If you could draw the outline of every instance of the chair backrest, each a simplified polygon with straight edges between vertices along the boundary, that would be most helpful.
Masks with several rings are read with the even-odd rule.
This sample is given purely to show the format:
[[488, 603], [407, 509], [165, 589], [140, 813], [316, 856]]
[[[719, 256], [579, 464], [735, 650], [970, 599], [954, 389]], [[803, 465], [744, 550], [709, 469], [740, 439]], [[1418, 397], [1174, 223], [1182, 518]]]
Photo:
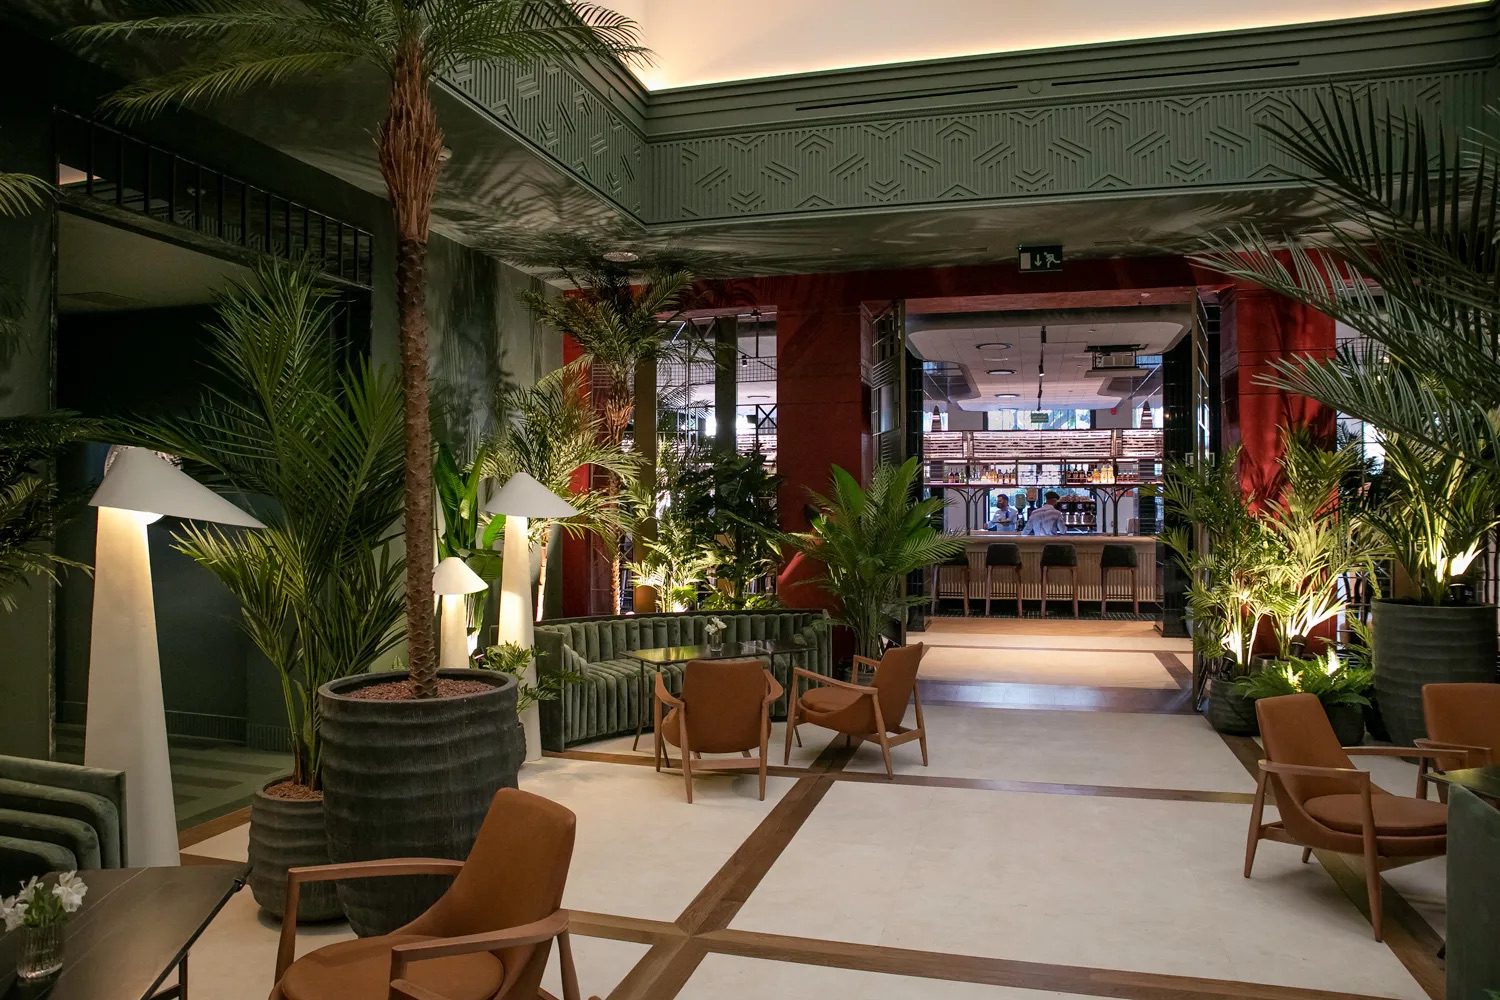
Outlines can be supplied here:
[[923, 643], [893, 648], [885, 653], [876, 670], [872, 685], [877, 691], [883, 721], [888, 730], [902, 725], [906, 711], [916, 685], [918, 669], [926, 648]]
[[735, 660], [691, 661], [685, 667], [681, 697], [687, 708], [686, 715], [689, 741], [694, 752], [726, 753], [759, 748], [762, 738], [763, 703], [768, 691], [764, 661], [748, 658]]
[[[527, 924], [547, 917], [560, 908], [574, 845], [576, 817], [568, 808], [534, 794], [507, 787], [495, 795], [464, 866], [446, 893], [427, 911], [399, 932], [449, 937], [488, 932]], [[498, 997], [536, 997], [549, 948], [546, 944], [506, 949], [498, 954], [505, 967], [505, 983]]]
[[[1352, 762], [1342, 748], [1319, 700], [1314, 694], [1301, 693], [1259, 699], [1255, 705], [1266, 756], [1271, 762], [1334, 768], [1353, 768]], [[1351, 782], [1328, 778], [1301, 776], [1278, 776], [1278, 782], [1297, 803], [1322, 795], [1348, 793], [1355, 789]]]
[[1013, 543], [993, 543], [987, 546], [985, 564], [992, 567], [1019, 567], [1022, 563], [1020, 546]]
[[1424, 685], [1421, 691], [1428, 738], [1442, 742], [1489, 748], [1491, 764], [1500, 761], [1500, 683], [1433, 683]]

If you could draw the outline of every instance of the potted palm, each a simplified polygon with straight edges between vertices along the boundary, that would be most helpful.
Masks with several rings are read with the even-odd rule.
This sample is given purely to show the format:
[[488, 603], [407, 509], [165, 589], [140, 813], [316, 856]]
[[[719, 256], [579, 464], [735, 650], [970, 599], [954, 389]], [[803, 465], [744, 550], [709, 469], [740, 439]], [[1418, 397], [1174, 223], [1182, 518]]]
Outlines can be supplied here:
[[854, 477], [838, 466], [832, 468], [832, 490], [829, 496], [812, 495], [817, 514], [807, 532], [785, 535], [785, 545], [822, 565], [822, 586], [840, 602], [831, 620], [850, 629], [854, 636], [856, 654], [879, 659], [881, 635], [904, 615], [905, 609], [923, 602], [923, 596], [905, 594], [905, 582], [910, 573], [934, 565], [963, 551], [963, 540], [942, 534], [933, 524], [943, 508], [941, 498], [916, 499], [921, 465], [915, 457], [898, 466], [886, 464], [877, 467], [867, 490]]
[[1161, 538], [1190, 581], [1186, 599], [1194, 649], [1206, 681], [1208, 719], [1217, 731], [1242, 735], [1257, 732], [1252, 703], [1235, 691], [1235, 682], [1255, 669], [1254, 655], [1263, 623], [1273, 601], [1273, 549], [1263, 521], [1253, 513], [1253, 499], [1242, 489], [1237, 472], [1238, 450], [1200, 464], [1177, 462], [1169, 465], [1160, 491], [1168, 512], [1178, 521]]
[[[218, 298], [218, 323], [210, 329], [211, 385], [198, 408], [186, 417], [136, 424], [128, 430], [134, 441], [182, 456], [207, 483], [254, 501], [266, 530], [236, 533], [211, 526], [184, 525], [174, 539], [178, 548], [214, 574], [238, 598], [243, 629], [280, 677], [293, 758], [292, 774], [267, 784], [251, 801], [251, 890], [264, 910], [281, 915], [287, 867], [329, 862], [324, 820], [322, 726], [314, 701], [318, 687], [329, 680], [362, 673], [399, 644], [404, 630], [400, 584], [404, 566], [390, 526], [399, 518], [402, 493], [402, 401], [395, 377], [362, 364], [344, 371], [330, 349], [336, 300], [308, 270], [272, 262]], [[330, 919], [342, 913], [332, 890], [303, 893], [298, 916], [302, 920]]]
[[1375, 689], [1380, 717], [1393, 742], [1406, 745], [1427, 735], [1420, 689], [1428, 683], [1496, 680], [1497, 622], [1496, 606], [1474, 600], [1466, 583], [1473, 562], [1482, 553], [1492, 530], [1500, 523], [1500, 471], [1488, 465], [1473, 465], [1397, 434], [1385, 440], [1385, 463], [1378, 482], [1386, 496], [1365, 516], [1386, 541], [1410, 583], [1410, 597], [1387, 597], [1374, 603], [1372, 647], [1375, 653]]
[[1374, 632], [1376, 700], [1394, 741], [1407, 742], [1424, 733], [1419, 705], [1420, 685], [1453, 677], [1494, 680], [1496, 609], [1469, 602], [1460, 587], [1500, 499], [1500, 427], [1490, 418], [1500, 407], [1500, 339], [1500, 255], [1493, 251], [1488, 223], [1500, 208], [1500, 134], [1471, 128], [1462, 134], [1431, 126], [1419, 112], [1377, 107], [1375, 95], [1337, 91], [1311, 108], [1294, 107], [1286, 117], [1273, 116], [1266, 129], [1332, 211], [1331, 225], [1310, 232], [1272, 236], [1247, 226], [1212, 238], [1200, 261], [1226, 274], [1246, 279], [1338, 319], [1361, 336], [1329, 358], [1301, 358], [1275, 363], [1265, 383], [1306, 396], [1375, 426], [1386, 439], [1388, 501], [1373, 521], [1413, 583], [1414, 597], [1377, 603]]

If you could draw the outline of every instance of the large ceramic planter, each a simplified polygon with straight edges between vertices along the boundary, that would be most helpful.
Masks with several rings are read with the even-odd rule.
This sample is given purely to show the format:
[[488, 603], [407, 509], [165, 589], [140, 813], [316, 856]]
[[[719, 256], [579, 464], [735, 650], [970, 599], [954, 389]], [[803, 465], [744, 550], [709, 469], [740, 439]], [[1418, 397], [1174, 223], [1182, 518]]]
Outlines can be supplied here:
[[[434, 699], [387, 701], [350, 697], [358, 688], [407, 679], [405, 672], [362, 675], [330, 682], [318, 690], [322, 721], [325, 822], [330, 859], [336, 863], [398, 857], [466, 858], [494, 794], [502, 787], [515, 787], [524, 754], [516, 745], [516, 680], [483, 670], [440, 670], [440, 678], [486, 683], [483, 692]], [[361, 936], [386, 933], [426, 910], [451, 881], [440, 876], [352, 880], [339, 883], [339, 899], [354, 931]]]
[[1218, 732], [1229, 735], [1258, 735], [1258, 725], [1253, 700], [1241, 696], [1233, 690], [1233, 680], [1224, 678], [1213, 678], [1208, 682], [1209, 694], [1206, 715], [1212, 727]]
[[1424, 684], [1443, 682], [1487, 682], [1496, 680], [1497, 622], [1495, 605], [1435, 606], [1380, 600], [1375, 605], [1373, 635], [1375, 693], [1380, 715], [1392, 743], [1405, 746], [1426, 735], [1421, 693]]
[[[284, 915], [287, 868], [330, 863], [324, 820], [323, 799], [300, 800], [268, 796], [263, 788], [254, 794], [250, 808], [249, 851], [250, 872], [248, 882], [255, 900], [262, 910], [279, 919]], [[333, 882], [305, 884], [300, 892], [297, 923], [328, 921], [344, 917]], [[265, 785], [265, 789], [290, 779], [278, 778]]]
[[1341, 747], [1357, 746], [1362, 743], [1365, 730], [1364, 706], [1356, 705], [1332, 705], [1324, 704], [1324, 709]]

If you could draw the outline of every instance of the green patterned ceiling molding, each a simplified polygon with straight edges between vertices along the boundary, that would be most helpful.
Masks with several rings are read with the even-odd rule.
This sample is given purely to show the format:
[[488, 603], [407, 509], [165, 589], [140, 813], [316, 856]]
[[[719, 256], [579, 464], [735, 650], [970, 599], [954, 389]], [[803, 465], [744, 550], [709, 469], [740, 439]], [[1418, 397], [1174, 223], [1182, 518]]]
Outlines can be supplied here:
[[[1274, 114], [1288, 114], [1294, 102], [1310, 106], [1329, 85], [1312, 82], [1201, 94], [1168, 94], [956, 113], [915, 115], [789, 128], [773, 128], [653, 142], [650, 148], [651, 198], [648, 220], [658, 224], [1003, 200], [1039, 196], [1054, 198], [1106, 193], [1228, 188], [1284, 183], [1286, 162], [1259, 127]], [[1352, 85], [1356, 92], [1372, 89], [1377, 99], [1458, 126], [1477, 124], [1496, 91], [1494, 69], [1419, 74]]]

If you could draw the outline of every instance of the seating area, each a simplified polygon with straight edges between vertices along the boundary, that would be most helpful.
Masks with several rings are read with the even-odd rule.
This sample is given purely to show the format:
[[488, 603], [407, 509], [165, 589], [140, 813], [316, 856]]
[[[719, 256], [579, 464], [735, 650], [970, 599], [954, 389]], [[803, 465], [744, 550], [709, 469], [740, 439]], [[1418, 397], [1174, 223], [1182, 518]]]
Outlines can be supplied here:
[[699, 0], [18, 0], [0, 4], [0, 955], [1, 1000], [1500, 1000], [1500, 116], [1500, 0], [1263, 0], [1259, 3]]

